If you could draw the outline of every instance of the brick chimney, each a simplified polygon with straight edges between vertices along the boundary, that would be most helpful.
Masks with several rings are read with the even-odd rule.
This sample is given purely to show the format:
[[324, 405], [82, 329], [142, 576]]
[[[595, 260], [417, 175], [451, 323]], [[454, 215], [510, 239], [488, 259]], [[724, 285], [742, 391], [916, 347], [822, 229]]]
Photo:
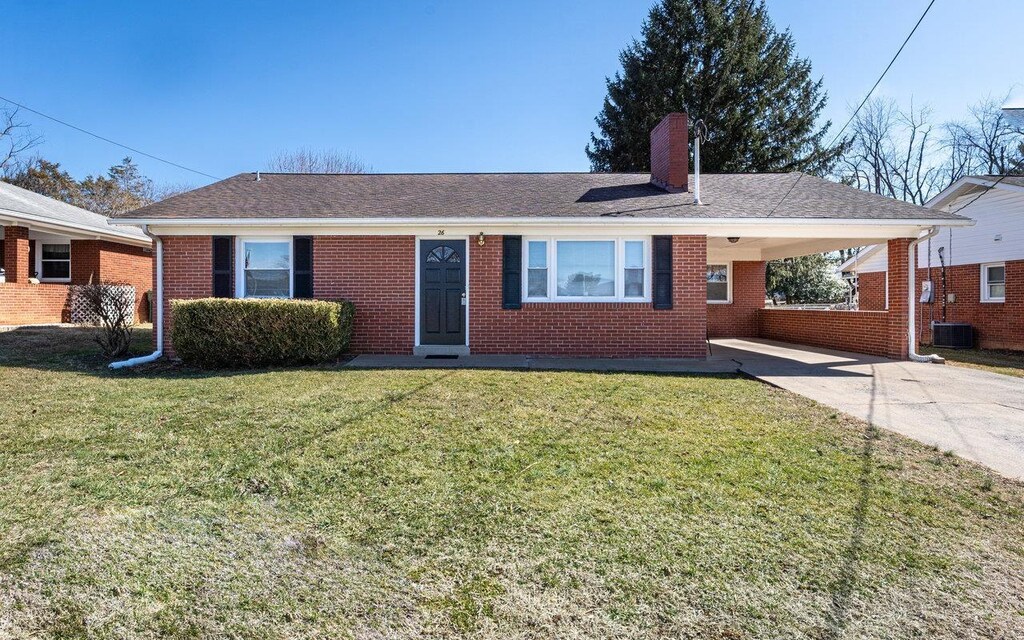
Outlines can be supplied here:
[[686, 113], [670, 113], [663, 118], [650, 134], [650, 145], [651, 183], [669, 192], [688, 192], [688, 118]]

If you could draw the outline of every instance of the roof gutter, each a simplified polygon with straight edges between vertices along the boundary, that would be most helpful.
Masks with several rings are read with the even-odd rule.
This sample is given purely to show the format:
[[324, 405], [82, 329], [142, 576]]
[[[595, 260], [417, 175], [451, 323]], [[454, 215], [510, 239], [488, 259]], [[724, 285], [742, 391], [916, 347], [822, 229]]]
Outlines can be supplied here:
[[922, 355], [917, 353], [916, 329], [916, 266], [917, 248], [920, 242], [930, 239], [939, 233], [939, 227], [933, 227], [924, 235], [917, 238], [909, 243], [908, 255], [908, 356], [910, 360], [915, 362], [936, 363], [942, 364], [946, 361], [938, 354]]
[[163, 286], [162, 239], [158, 236], [154, 236], [149, 232], [148, 227], [144, 227], [143, 232], [155, 241], [156, 279], [156, 316], [154, 320], [156, 335], [156, 348], [154, 352], [148, 355], [109, 363], [109, 368], [114, 370], [149, 363], [162, 357], [164, 323], [163, 312]]
[[603, 226], [611, 224], [634, 225], [666, 225], [687, 226], [728, 225], [801, 226], [809, 224], [844, 226], [855, 224], [886, 226], [972, 226], [974, 221], [967, 218], [882, 219], [864, 218], [725, 218], [703, 217], [692, 218], [664, 217], [622, 216], [570, 216], [496, 217], [372, 218], [342, 218], [320, 217], [286, 218], [120, 218], [116, 224], [180, 226], [304, 226], [308, 225], [331, 226], [375, 226], [500, 225], [556, 225], [577, 224]]

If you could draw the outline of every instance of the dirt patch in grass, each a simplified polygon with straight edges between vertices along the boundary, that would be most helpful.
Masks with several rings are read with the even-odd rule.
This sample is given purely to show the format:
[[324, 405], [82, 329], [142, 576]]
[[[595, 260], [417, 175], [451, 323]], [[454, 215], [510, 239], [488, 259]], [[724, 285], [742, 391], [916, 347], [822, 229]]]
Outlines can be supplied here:
[[980, 467], [867, 425], [783, 391], [735, 377], [709, 377], [481, 371], [349, 371], [332, 367], [206, 374], [168, 370], [114, 374], [83, 364], [68, 369], [28, 361], [0, 336], [0, 546], [0, 637], [145, 637], [810, 638], [1017, 637], [1024, 633], [1024, 488]]

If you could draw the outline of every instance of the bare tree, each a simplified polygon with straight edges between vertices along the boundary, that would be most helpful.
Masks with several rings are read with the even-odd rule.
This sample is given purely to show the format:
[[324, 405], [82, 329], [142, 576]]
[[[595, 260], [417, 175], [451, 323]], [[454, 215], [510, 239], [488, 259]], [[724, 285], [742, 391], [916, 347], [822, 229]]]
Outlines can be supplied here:
[[0, 107], [0, 174], [5, 176], [18, 168], [16, 165], [20, 155], [40, 143], [42, 138], [31, 133], [27, 124], [19, 118], [17, 108]]
[[361, 174], [370, 172], [371, 168], [351, 153], [330, 149], [317, 150], [308, 148], [301, 148], [291, 152], [281, 152], [268, 163], [268, 171], [291, 173]]
[[969, 119], [935, 126], [928, 107], [903, 110], [891, 100], [876, 99], [868, 103], [853, 123], [853, 137], [839, 169], [840, 178], [847, 183], [872, 192], [922, 205], [940, 190], [964, 176], [975, 174], [1001, 174], [1020, 171], [1024, 148], [1024, 127], [1009, 120], [1001, 109], [1001, 101], [988, 98], [971, 107]]
[[153, 187], [151, 196], [153, 201], [157, 202], [196, 189], [195, 185], [184, 182], [168, 183], [157, 185]]
[[908, 110], [901, 110], [893, 100], [877, 99], [870, 101], [853, 122], [853, 137], [839, 169], [843, 180], [859, 188], [890, 197], [915, 203], [922, 204], [944, 186], [943, 167], [936, 160], [942, 148], [942, 142], [931, 121], [931, 110], [927, 107], [915, 108], [912, 103]]
[[950, 122], [945, 125], [947, 146], [953, 150], [953, 167], [956, 178], [977, 173], [1000, 175], [1020, 170], [1020, 166], [1024, 153], [1024, 125], [1011, 121], [1000, 107], [1010, 98], [1008, 93], [1001, 101], [988, 97], [970, 108], [970, 117], [963, 121]]
[[134, 323], [134, 313], [135, 291], [132, 286], [118, 283], [90, 283], [79, 288], [79, 294], [91, 315], [99, 318], [101, 331], [95, 338], [105, 357], [114, 358], [126, 355], [130, 349]]

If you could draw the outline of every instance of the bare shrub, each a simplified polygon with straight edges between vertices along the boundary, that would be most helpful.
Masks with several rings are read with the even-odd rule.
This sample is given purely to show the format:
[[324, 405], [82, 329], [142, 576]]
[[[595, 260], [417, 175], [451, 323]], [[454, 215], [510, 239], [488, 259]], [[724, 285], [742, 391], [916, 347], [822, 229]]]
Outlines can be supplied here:
[[96, 284], [90, 283], [79, 288], [79, 295], [90, 313], [99, 319], [101, 330], [95, 339], [100, 346], [104, 357], [113, 358], [125, 356], [129, 352], [134, 325], [134, 312], [135, 292], [131, 286], [120, 283], [108, 283]]

